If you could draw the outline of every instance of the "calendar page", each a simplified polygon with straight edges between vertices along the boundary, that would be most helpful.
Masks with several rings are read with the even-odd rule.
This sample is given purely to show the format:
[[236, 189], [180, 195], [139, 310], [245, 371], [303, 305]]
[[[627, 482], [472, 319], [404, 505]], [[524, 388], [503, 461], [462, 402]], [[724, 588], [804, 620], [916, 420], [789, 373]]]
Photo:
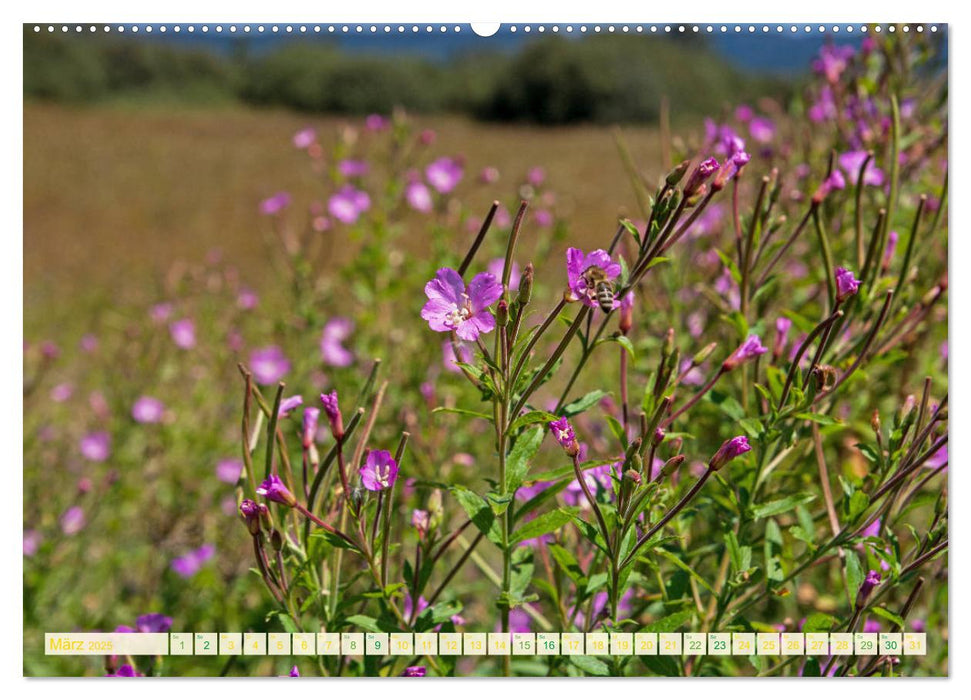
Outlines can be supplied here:
[[373, 21], [329, 22], [325, 4], [284, 21], [36, 22], [23, 23], [23, 675], [33, 677], [625, 677], [939, 677], [949, 675], [948, 25], [944, 23], [510, 22]]

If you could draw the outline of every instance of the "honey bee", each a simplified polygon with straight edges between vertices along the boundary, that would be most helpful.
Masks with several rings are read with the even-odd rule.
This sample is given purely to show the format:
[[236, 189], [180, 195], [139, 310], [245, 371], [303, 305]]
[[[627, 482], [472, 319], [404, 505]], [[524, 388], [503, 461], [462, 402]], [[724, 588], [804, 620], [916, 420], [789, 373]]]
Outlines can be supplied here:
[[588, 268], [583, 272], [582, 277], [588, 290], [593, 290], [593, 294], [601, 310], [607, 313], [613, 309], [615, 297], [614, 289], [604, 270], [598, 266], [594, 265]]

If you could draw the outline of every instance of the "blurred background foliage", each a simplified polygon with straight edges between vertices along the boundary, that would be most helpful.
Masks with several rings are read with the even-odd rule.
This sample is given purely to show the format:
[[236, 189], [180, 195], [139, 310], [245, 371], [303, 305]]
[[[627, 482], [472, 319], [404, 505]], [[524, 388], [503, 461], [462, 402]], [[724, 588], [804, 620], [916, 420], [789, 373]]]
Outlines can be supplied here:
[[661, 95], [670, 97], [672, 109], [683, 116], [717, 112], [723, 105], [770, 94], [782, 100], [799, 86], [778, 76], [753, 75], [734, 67], [702, 37], [668, 38], [604, 35], [573, 39], [545, 37], [523, 44], [515, 51], [469, 49], [448, 62], [419, 54], [397, 55], [346, 51], [330, 40], [295, 40], [258, 52], [244, 39], [223, 39], [233, 43], [229, 51], [110, 35], [75, 36], [34, 32], [31, 26], [24, 29], [24, 85], [25, 97], [73, 103], [89, 103], [117, 100], [175, 100], [193, 103], [231, 102], [287, 108], [304, 112], [358, 115], [400, 107], [419, 113], [455, 112], [486, 120], [531, 122], [541, 124], [654, 122], [658, 119]]

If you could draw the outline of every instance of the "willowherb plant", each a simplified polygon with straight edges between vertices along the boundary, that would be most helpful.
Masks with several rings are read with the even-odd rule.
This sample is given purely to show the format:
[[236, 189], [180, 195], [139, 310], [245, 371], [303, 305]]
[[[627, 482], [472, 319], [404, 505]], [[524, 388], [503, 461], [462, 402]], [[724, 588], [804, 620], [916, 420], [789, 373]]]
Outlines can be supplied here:
[[[502, 261], [483, 270], [478, 253], [494, 230], [495, 203], [457, 266], [441, 266], [424, 286], [426, 334], [443, 334], [451, 365], [471, 388], [462, 398], [410, 422], [427, 458], [421, 471], [405, 455], [410, 433], [400, 433], [394, 455], [372, 436], [380, 408], [401, 386], [378, 381], [375, 362], [345, 430], [335, 392], [321, 396], [335, 442], [322, 459], [305, 429], [301, 480], [291, 471], [278, 419], [282, 384], [271, 407], [247, 377], [243, 439], [251, 490], [271, 501], [257, 516], [249, 499], [241, 507], [255, 542], [276, 542], [272, 554], [257, 544], [258, 567], [288, 629], [442, 630], [465, 629], [590, 631], [759, 630], [852, 631], [884, 621], [897, 630], [907, 625], [926, 580], [917, 573], [947, 549], [946, 491], [931, 486], [947, 466], [947, 396], [928, 375], [917, 397], [905, 395], [916, 346], [936, 333], [933, 319], [947, 287], [936, 237], [943, 203], [921, 194], [942, 140], [918, 127], [917, 104], [910, 105], [908, 138], [892, 69], [867, 45], [860, 56], [826, 47], [808, 114], [814, 133], [781, 138], [783, 125], [739, 107], [758, 149], [752, 157], [733, 126], [711, 123], [701, 150], [666, 173], [652, 192], [644, 179], [634, 179], [646, 216], [640, 226], [625, 220], [600, 249], [568, 248], [565, 263], [518, 264], [530, 204], [523, 200], [504, 240]], [[545, 659], [548, 673], [618, 675], [652, 672], [671, 675], [721, 673], [740, 662], [728, 658], [586, 657]], [[334, 675], [359, 662], [365, 674], [456, 673], [451, 657], [318, 660], [323, 671]], [[894, 671], [893, 657], [800, 659], [800, 674], [867, 675]], [[474, 472], [457, 481], [435, 467], [450, 460], [454, 444], [479, 443]], [[257, 486], [250, 454], [260, 438], [248, 404], [254, 400], [268, 426], [263, 485]], [[494, 617], [467, 572], [472, 565], [493, 585]], [[717, 284], [678, 285], [680, 277], [721, 266]], [[430, 442], [417, 435], [449, 414], [461, 421]], [[484, 660], [488, 673], [516, 673], [515, 657]], [[855, 466], [833, 473], [834, 463], [850, 456]], [[827, 109], [836, 91], [845, 109]], [[724, 251], [714, 229], [730, 234]], [[316, 409], [307, 407], [304, 422], [316, 420]], [[595, 389], [574, 393], [586, 379]], [[433, 407], [435, 390], [422, 388]], [[893, 229], [907, 222], [905, 239]]]
[[[946, 101], [927, 89], [911, 39], [899, 34], [880, 47], [866, 40], [859, 52], [827, 45], [814, 65], [815, 76], [786, 115], [773, 100], [707, 121], [704, 134], [685, 141], [665, 133], [660, 177], [647, 177], [618, 137], [639, 213], [578, 244], [558, 216], [543, 172], [532, 171], [514, 188], [518, 209], [497, 201], [485, 209], [455, 195], [469, 164], [431, 151], [432, 134], [414, 134], [403, 114], [368, 122], [362, 134], [345, 129], [329, 152], [311, 129], [294, 137], [331, 195], [309, 206], [307, 226], [296, 226], [293, 199], [280, 193], [262, 203], [282, 265], [291, 313], [271, 320], [278, 343], [236, 353], [243, 389], [236, 488], [238, 545], [265, 589], [266, 625], [288, 631], [890, 631], [946, 622], [946, 586], [925, 586], [928, 576], [946, 583], [948, 398], [946, 383]], [[315, 657], [316, 671], [326, 675], [546, 674], [551, 675], [869, 675], [916, 671], [896, 657], [817, 657], [647, 656], [451, 657], [418, 653], [414, 657]], [[193, 323], [173, 319], [172, 338], [181, 347], [196, 343]], [[323, 265], [352, 241], [359, 251], [332, 274]], [[485, 169], [474, 192], [493, 194], [497, 173]], [[165, 409], [142, 401], [138, 421]], [[90, 437], [90, 450], [104, 450], [104, 438]]]

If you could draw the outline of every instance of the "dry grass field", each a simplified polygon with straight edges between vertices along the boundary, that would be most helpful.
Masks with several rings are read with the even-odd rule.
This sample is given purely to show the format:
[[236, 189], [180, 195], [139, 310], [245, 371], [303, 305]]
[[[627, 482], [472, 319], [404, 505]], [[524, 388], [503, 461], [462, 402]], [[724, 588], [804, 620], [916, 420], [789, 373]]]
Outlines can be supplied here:
[[[196, 263], [211, 249], [218, 248], [255, 283], [265, 266], [261, 221], [256, 212], [258, 201], [278, 190], [290, 190], [296, 204], [305, 204], [325, 194], [307, 166], [306, 157], [289, 143], [293, 132], [307, 125], [316, 126], [326, 144], [344, 119], [235, 107], [205, 109], [123, 105], [73, 107], [34, 103], [24, 106], [24, 264], [27, 325], [41, 331], [72, 310], [65, 302], [97, 290], [109, 294], [139, 293], [141, 278], [162, 272], [178, 259]], [[600, 241], [617, 216], [628, 213], [635, 200], [608, 127], [545, 128], [484, 124], [447, 116], [413, 117], [417, 126], [437, 131], [436, 153], [463, 154], [467, 164], [464, 187], [477, 191], [484, 212], [493, 196], [508, 195], [511, 187], [531, 166], [542, 165], [558, 195], [557, 210], [570, 217], [574, 237], [581, 243]], [[657, 131], [638, 127], [623, 132], [633, 152], [648, 174], [659, 168]], [[494, 191], [471, 183], [484, 166], [494, 166], [504, 175]]]

